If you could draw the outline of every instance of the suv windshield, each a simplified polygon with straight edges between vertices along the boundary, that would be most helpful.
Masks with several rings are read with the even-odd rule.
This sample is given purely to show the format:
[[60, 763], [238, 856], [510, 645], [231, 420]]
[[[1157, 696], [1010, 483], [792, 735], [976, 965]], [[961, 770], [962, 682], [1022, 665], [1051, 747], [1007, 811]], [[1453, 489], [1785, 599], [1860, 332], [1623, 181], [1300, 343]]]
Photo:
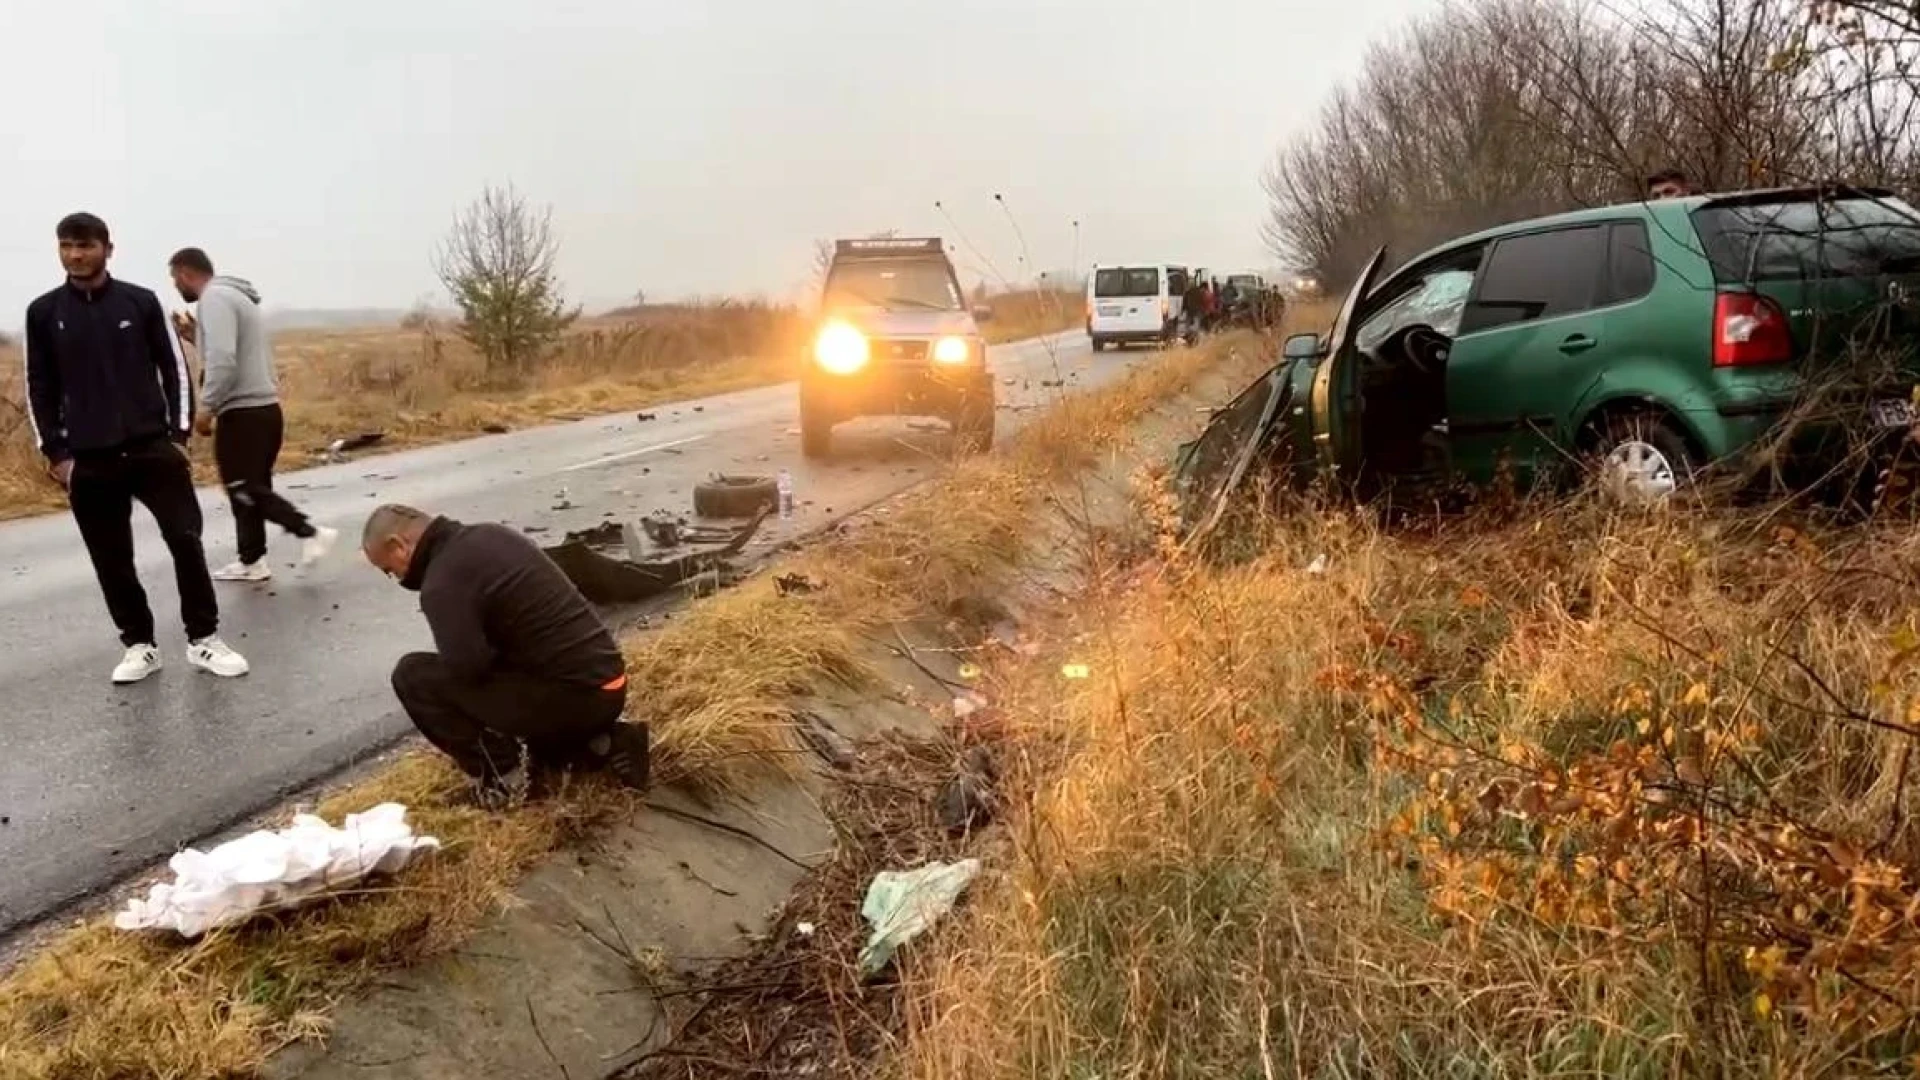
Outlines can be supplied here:
[[963, 301], [945, 260], [922, 259], [861, 259], [836, 262], [832, 268], [825, 289], [825, 304], [829, 309], [876, 308], [888, 310], [960, 310]]
[[1102, 268], [1095, 273], [1094, 292], [1096, 297], [1105, 298], [1157, 296], [1159, 292], [1159, 272], [1156, 267], [1140, 268]]
[[1898, 201], [1859, 197], [1823, 202], [1807, 199], [1749, 205], [1705, 206], [1691, 215], [1720, 283], [1867, 277], [1920, 270], [1920, 220], [1913, 209]]

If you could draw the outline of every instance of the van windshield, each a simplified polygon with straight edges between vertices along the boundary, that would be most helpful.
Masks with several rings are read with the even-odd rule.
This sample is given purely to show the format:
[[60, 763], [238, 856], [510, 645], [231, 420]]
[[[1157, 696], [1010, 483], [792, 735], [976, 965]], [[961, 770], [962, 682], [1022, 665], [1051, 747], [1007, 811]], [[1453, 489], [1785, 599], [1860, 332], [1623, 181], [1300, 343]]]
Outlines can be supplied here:
[[1882, 274], [1920, 271], [1920, 215], [1900, 201], [1857, 197], [1823, 202], [1807, 198], [1751, 205], [1707, 206], [1693, 212], [1693, 219], [1719, 283], [1874, 277]]
[[829, 275], [825, 290], [825, 304], [830, 309], [840, 310], [866, 308], [893, 310], [960, 310], [962, 298], [946, 263], [942, 260], [922, 259], [861, 259], [836, 262]]
[[1096, 297], [1107, 298], [1157, 296], [1160, 290], [1160, 277], [1158, 269], [1153, 267], [1137, 268], [1116, 268], [1101, 268], [1095, 273], [1094, 292]]

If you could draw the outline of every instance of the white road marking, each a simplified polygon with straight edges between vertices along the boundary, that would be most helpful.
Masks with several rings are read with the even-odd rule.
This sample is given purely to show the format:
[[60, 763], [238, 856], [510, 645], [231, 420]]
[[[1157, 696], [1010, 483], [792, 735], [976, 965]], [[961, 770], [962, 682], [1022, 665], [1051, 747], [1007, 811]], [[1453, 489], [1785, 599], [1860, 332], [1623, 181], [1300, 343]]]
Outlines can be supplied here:
[[652, 445], [629, 451], [604, 456], [561, 468], [558, 472], [571, 472], [632, 458], [649, 453], [661, 451], [702, 440], [708, 436], [694, 435], [688, 437]]

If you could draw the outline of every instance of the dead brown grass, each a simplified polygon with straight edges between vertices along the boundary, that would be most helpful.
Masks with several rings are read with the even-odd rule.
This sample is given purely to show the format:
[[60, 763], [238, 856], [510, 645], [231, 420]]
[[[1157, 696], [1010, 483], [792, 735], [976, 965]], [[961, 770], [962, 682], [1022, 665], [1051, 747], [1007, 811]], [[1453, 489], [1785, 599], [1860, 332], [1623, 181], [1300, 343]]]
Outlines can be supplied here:
[[[655, 306], [578, 323], [532, 378], [501, 383], [451, 327], [429, 324], [411, 328], [286, 332], [275, 343], [288, 427], [281, 468], [289, 471], [311, 461], [313, 452], [342, 436], [379, 430], [387, 436], [374, 452], [393, 450], [772, 384], [793, 378], [807, 332], [805, 319], [797, 309], [756, 302], [721, 301]], [[64, 494], [47, 478], [22, 410], [18, 351], [0, 346], [0, 519], [64, 507]], [[991, 341], [1012, 341], [1070, 328], [1080, 320], [1077, 298], [1049, 291], [1013, 292], [992, 298], [996, 318], [984, 327]], [[193, 448], [197, 477], [208, 484], [215, 480], [210, 448], [198, 439]]]
[[[1029, 768], [990, 883], [943, 947], [917, 961], [915, 1031], [893, 1072], [917, 1080], [1002, 1077], [1425, 1077], [1909, 1075], [1920, 1043], [1920, 806], [1909, 767], [1920, 707], [1913, 602], [1920, 548], [1909, 519], [1848, 526], [1717, 508], [1628, 515], [1582, 500], [1386, 532], [1356, 511], [1302, 506], [1242, 542], [1247, 557], [1228, 566], [1174, 560], [1108, 570], [1101, 587], [1073, 601], [1045, 659], [1000, 676], [1009, 726]], [[1061, 679], [1062, 658], [1088, 664], [1092, 679]]]
[[[446, 841], [446, 851], [389, 885], [185, 946], [86, 925], [58, 938], [0, 983], [0, 1075], [23, 1080], [102, 1080], [154, 1076], [188, 1078], [250, 1076], [276, 1047], [323, 1030], [330, 1003], [376, 974], [439, 953], [473, 932], [501, 903], [529, 865], [605, 815], [635, 812], [633, 797], [595, 784], [500, 815], [461, 807], [459, 779], [438, 758], [420, 754], [334, 797], [321, 811], [330, 818], [390, 799], [412, 807], [415, 826]], [[1020, 550], [1033, 495], [1115, 441], [1153, 404], [1183, 389], [1235, 342], [1170, 355], [1110, 388], [1067, 399], [1040, 417], [1004, 453], [964, 461], [880, 519], [811, 549], [788, 568], [821, 583], [816, 593], [782, 597], [767, 574], [694, 606], [667, 629], [627, 643], [637, 716], [656, 725], [660, 779], [723, 791], [793, 765], [788, 699], [825, 679], [858, 680], [864, 672], [858, 637], [886, 620], [981, 592]]]

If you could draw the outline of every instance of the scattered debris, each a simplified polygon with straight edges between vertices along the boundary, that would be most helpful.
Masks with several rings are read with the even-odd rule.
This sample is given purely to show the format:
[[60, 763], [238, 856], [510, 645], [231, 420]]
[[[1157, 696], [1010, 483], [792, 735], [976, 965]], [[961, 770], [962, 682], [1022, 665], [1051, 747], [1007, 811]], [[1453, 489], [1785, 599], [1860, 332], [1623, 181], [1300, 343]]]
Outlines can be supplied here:
[[720, 587], [731, 583], [731, 561], [759, 529], [768, 514], [763, 510], [730, 536], [728, 543], [716, 550], [690, 552], [668, 558], [642, 561], [634, 558], [614, 558], [595, 550], [595, 546], [627, 545], [630, 528], [609, 521], [579, 533], [568, 533], [562, 543], [544, 550], [590, 601], [597, 604], [631, 603], [655, 597], [679, 586]]
[[682, 542], [680, 521], [656, 517], [643, 518], [641, 524], [646, 536], [656, 545], [665, 548], [679, 547]]
[[859, 958], [860, 971], [870, 977], [886, 967], [899, 947], [918, 937], [952, 909], [960, 894], [982, 868], [978, 859], [966, 859], [954, 864], [934, 862], [909, 872], [882, 872], [874, 877], [862, 905], [862, 914], [874, 928]]
[[487, 423], [480, 428], [483, 433], [496, 435], [509, 433], [509, 429], [506, 425], [498, 423]]
[[820, 590], [821, 585], [804, 575], [797, 573], [790, 573], [776, 577], [774, 583], [778, 594], [783, 596], [811, 594]]
[[176, 880], [153, 885], [145, 899], [134, 898], [113, 922], [122, 931], [169, 929], [192, 939], [210, 930], [239, 923], [259, 913], [290, 908], [354, 884], [371, 875], [397, 873], [417, 854], [439, 849], [437, 838], [414, 835], [402, 804], [383, 803], [362, 813], [348, 815], [339, 829], [312, 815], [298, 814], [287, 829], [256, 831], [203, 852], [189, 847], [168, 861]]
[[1064, 380], [1042, 380], [1040, 385], [1044, 388], [1062, 388], [1064, 385]]
[[703, 413], [706, 406], [700, 405], [696, 405], [692, 407], [694, 412], [699, 413]]
[[643, 422], [652, 421], [657, 419], [657, 414], [645, 411], [636, 413], [636, 420]]
[[795, 928], [796, 933], [803, 937], [811, 937], [814, 935], [816, 928], [812, 922], [802, 922], [796, 923]]
[[1088, 665], [1080, 663], [1067, 663], [1061, 668], [1063, 677], [1072, 680], [1084, 680], [1090, 677], [1090, 669]]
[[986, 699], [981, 695], [971, 692], [957, 696], [953, 699], [952, 708], [955, 719], [964, 719], [977, 713], [987, 705]]
[[325, 446], [314, 451], [314, 456], [329, 462], [340, 462], [347, 453], [377, 444], [385, 438], [385, 432], [366, 432], [356, 435], [338, 438]]
[[965, 663], [960, 666], [958, 673], [960, 678], [964, 680], [972, 680], [977, 679], [982, 676], [982, 671], [978, 666], [971, 663]]
[[959, 836], [990, 823], [998, 807], [995, 794], [998, 772], [990, 753], [985, 746], [976, 746], [962, 758], [954, 775], [942, 786], [937, 802], [941, 822], [951, 835]]
[[1328, 556], [1323, 553], [1317, 555], [1306, 568], [1306, 572], [1311, 575], [1323, 575], [1328, 568], [1329, 562]]

